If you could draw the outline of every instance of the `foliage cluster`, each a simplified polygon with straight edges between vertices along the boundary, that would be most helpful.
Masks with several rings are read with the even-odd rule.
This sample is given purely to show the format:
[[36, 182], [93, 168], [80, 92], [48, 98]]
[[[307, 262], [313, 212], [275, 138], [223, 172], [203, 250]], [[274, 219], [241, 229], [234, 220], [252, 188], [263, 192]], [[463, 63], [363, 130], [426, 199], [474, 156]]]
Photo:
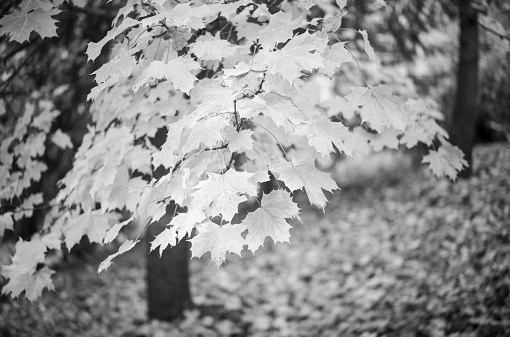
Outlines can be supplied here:
[[[44, 288], [52, 288], [51, 271], [45, 264], [46, 253], [66, 247], [69, 251], [85, 236], [92, 242], [107, 244], [115, 240], [121, 229], [135, 219], [144, 221], [146, 226], [163, 217], [171, 201], [181, 206], [163, 232], [154, 239], [150, 248], [161, 251], [187, 237], [191, 239], [193, 256], [199, 257], [210, 251], [212, 261], [219, 266], [224, 262], [227, 253], [241, 254], [245, 246], [252, 252], [258, 251], [268, 236], [276, 243], [289, 241], [289, 219], [300, 219], [300, 209], [292, 199], [292, 192], [304, 189], [311, 204], [323, 210], [328, 202], [324, 191], [331, 192], [338, 187], [328, 174], [317, 169], [314, 162], [335, 153], [352, 157], [401, 146], [409, 148], [421, 143], [431, 147], [436, 140], [440, 146], [431, 150], [423, 159], [437, 176], [455, 177], [465, 164], [460, 150], [449, 143], [447, 133], [435, 122], [440, 115], [431, 104], [412, 95], [404, 98], [396, 96], [388, 86], [365, 83], [344, 96], [333, 93], [318, 97], [305, 78], [313, 74], [331, 87], [339, 80], [334, 74], [343, 63], [358, 63], [358, 58], [336, 34], [340, 27], [347, 1], [338, 0], [335, 4], [325, 1], [303, 0], [281, 4], [256, 1], [218, 2], [197, 1], [182, 3], [170, 0], [141, 1], [129, 0], [113, 20], [111, 30], [99, 42], [89, 42], [86, 52], [89, 60], [95, 60], [111, 43], [110, 60], [93, 73], [97, 85], [90, 91], [92, 122], [75, 156], [73, 168], [60, 182], [60, 192], [53, 202], [56, 206], [46, 216], [44, 228], [28, 241], [19, 240], [11, 265], [2, 268], [2, 275], [9, 280], [2, 291], [16, 298], [23, 292], [31, 300], [37, 299]], [[38, 162], [51, 120], [58, 114], [49, 102], [31, 96], [22, 108], [24, 117], [2, 132], [0, 186], [2, 201], [23, 200], [19, 205], [1, 215], [0, 230], [12, 229], [13, 221], [25, 216], [43, 200], [27, 192], [30, 182], [38, 180], [45, 167]], [[23, 0], [17, 8], [0, 19], [0, 34], [9, 34], [11, 41], [24, 42], [35, 32], [43, 38], [56, 36], [56, 15], [61, 4], [47, 0]], [[240, 204], [256, 199], [260, 206], [239, 223], [232, 222]], [[368, 59], [376, 64], [380, 63], [365, 30], [353, 31], [359, 36]], [[139, 242], [138, 237], [124, 242], [117, 252], [101, 263], [99, 271], [107, 269], [114, 258], [133, 248]], [[67, 135], [57, 131], [50, 138], [60, 147], [72, 146]], [[271, 180], [277, 181], [278, 189], [262, 195], [259, 184]], [[168, 134], [160, 147], [154, 145], [160, 129]], [[320, 7], [326, 14], [320, 18], [308, 15], [314, 7]], [[131, 214], [126, 220], [119, 217], [122, 212]], [[153, 174], [157, 169], [165, 171], [162, 175]]]

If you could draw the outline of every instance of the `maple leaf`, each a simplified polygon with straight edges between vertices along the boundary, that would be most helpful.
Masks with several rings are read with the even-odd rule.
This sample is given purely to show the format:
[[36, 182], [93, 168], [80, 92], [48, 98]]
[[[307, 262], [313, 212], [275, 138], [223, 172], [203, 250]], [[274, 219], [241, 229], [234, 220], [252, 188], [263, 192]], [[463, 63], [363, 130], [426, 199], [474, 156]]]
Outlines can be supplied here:
[[[340, 28], [342, 21], [343, 17], [347, 14], [347, 11], [343, 11], [341, 10], [340, 13], [336, 14], [327, 13], [324, 18], [323, 21], [323, 29], [328, 32], [335, 32]], [[344, 8], [340, 7], [340, 9]]]
[[233, 152], [237, 152], [240, 153], [247, 150], [253, 149], [253, 141], [252, 136], [254, 132], [251, 130], [246, 130], [236, 131], [232, 126], [223, 130], [222, 132], [224, 139], [228, 144], [229, 149]]
[[262, 72], [251, 71], [251, 67], [243, 62], [238, 63], [234, 69], [224, 69], [224, 75], [225, 85], [231, 88], [233, 92], [237, 92], [242, 91], [246, 89], [250, 89], [255, 92], [259, 87], [264, 75]]
[[158, 247], [159, 247], [159, 254], [161, 258], [163, 251], [169, 246], [167, 245], [174, 246], [177, 244], [177, 235], [176, 231], [174, 227], [170, 228], [166, 228], [160, 233], [155, 237], [155, 239], [151, 242], [150, 251], [152, 251]]
[[300, 17], [293, 21], [292, 18], [292, 12], [285, 12], [281, 11], [272, 15], [271, 15], [269, 24], [263, 29], [259, 31], [259, 42], [262, 46], [267, 47], [274, 47], [278, 43], [286, 42], [294, 36], [293, 31], [303, 25], [303, 19]]
[[235, 51], [235, 46], [229, 43], [228, 41], [219, 39], [210, 39], [212, 40], [201, 41], [197, 41], [189, 45], [190, 49], [190, 52], [194, 54], [199, 60], [221, 60], [226, 57], [233, 55]]
[[185, 235], [191, 236], [193, 230], [196, 224], [202, 222], [206, 217], [202, 211], [198, 210], [192, 210], [185, 213], [181, 213], [176, 215], [169, 223], [172, 227], [177, 233], [177, 240], [179, 241], [183, 239]]
[[399, 141], [398, 136], [402, 133], [392, 129], [388, 129], [390, 130], [386, 130], [381, 134], [377, 134], [370, 138], [370, 146], [372, 147], [373, 151], [377, 152], [382, 151], [385, 146], [389, 149], [398, 149]]
[[52, 135], [51, 140], [54, 144], [63, 149], [67, 148], [71, 149], [73, 148], [73, 144], [69, 135], [65, 133], [63, 133], [60, 129], [56, 129], [58, 130]]
[[122, 228], [134, 220], [135, 216], [136, 215], [132, 215], [131, 217], [124, 221], [116, 224], [106, 231], [103, 240], [103, 244], [108, 244], [110, 243], [117, 238], [118, 234]]
[[173, 86], [177, 89], [187, 94], [188, 94], [193, 87], [194, 82], [198, 80], [192, 73], [192, 71], [202, 69], [199, 63], [189, 58], [177, 57], [165, 63], [157, 60], [153, 61], [149, 65], [138, 78], [132, 89], [136, 92], [141, 86], [146, 86], [152, 83], [166, 79], [172, 82]]
[[31, 125], [45, 132], [45, 133], [49, 133], [52, 124], [54, 120], [60, 113], [59, 111], [54, 109], [52, 103], [51, 105], [45, 104], [41, 101], [40, 101], [38, 106], [44, 110], [38, 114], [33, 120]]
[[327, 37], [319, 38], [306, 32], [295, 37], [290, 41], [280, 50], [272, 52], [266, 49], [261, 50], [256, 56], [258, 62], [268, 65], [268, 72], [280, 72], [285, 79], [291, 83], [297, 78], [303, 75], [300, 70], [310, 71], [324, 66], [323, 62], [322, 53], [327, 45]]
[[107, 270], [109, 266], [111, 266], [113, 258], [114, 258], [132, 249], [139, 241], [139, 240], [135, 241], [131, 240], [126, 240], [119, 248], [118, 252], [115, 253], [110, 255], [103, 261], [101, 263], [98, 268], [98, 273], [102, 272], [103, 270]]
[[225, 262], [227, 252], [234, 253], [240, 256], [244, 246], [245, 242], [241, 234], [247, 228], [241, 224], [228, 224], [221, 226], [209, 221], [201, 225], [197, 235], [193, 238], [189, 240], [192, 244], [191, 250], [192, 254], [192, 257], [199, 257], [210, 251], [212, 262], [218, 267]]
[[306, 192], [311, 204], [315, 205], [323, 210], [327, 202], [327, 199], [321, 189], [331, 192], [338, 187], [334, 180], [327, 174], [316, 169], [313, 161], [307, 161], [303, 162], [293, 159], [292, 163], [286, 162], [280, 162], [275, 164], [270, 167], [271, 171], [279, 180], [284, 181], [286, 186], [292, 191], [299, 189], [305, 188]]
[[339, 6], [340, 10], [341, 10], [346, 7], [347, 3], [347, 0], [337, 0], [335, 1], [338, 6]]
[[29, 40], [31, 32], [34, 31], [43, 39], [47, 37], [49, 38], [57, 36], [55, 23], [59, 22], [51, 17], [61, 12], [59, 9], [44, 10], [44, 8], [39, 8], [30, 12], [25, 12], [21, 10], [16, 10], [12, 13], [7, 15], [0, 19], [0, 36], [7, 34], [11, 35], [9, 41], [15, 41], [22, 43]]
[[132, 57], [132, 53], [125, 52], [119, 55], [118, 55], [107, 63], [103, 64], [99, 69], [92, 73], [95, 77], [95, 80], [98, 86], [92, 89], [86, 100], [98, 98], [97, 97], [101, 91], [119, 81], [127, 78], [131, 73], [133, 69], [137, 64], [136, 59]]
[[7, 212], [5, 213], [0, 215], [0, 237], [4, 235], [3, 234], [6, 229], [13, 230], [13, 224], [14, 224], [12, 216], [13, 216], [13, 213], [11, 212]]
[[323, 56], [324, 60], [324, 67], [319, 68], [319, 72], [320, 72], [331, 78], [335, 73], [338, 68], [344, 63], [350, 62], [354, 62], [354, 60], [351, 53], [345, 48], [346, 42], [339, 42], [327, 47], [324, 52]]
[[353, 106], [362, 106], [361, 112], [362, 122], [366, 122], [370, 123], [371, 127], [379, 133], [383, 132], [383, 129], [392, 127], [397, 130], [404, 131], [406, 127], [407, 117], [406, 113], [401, 109], [401, 100], [391, 95], [391, 89], [384, 85], [379, 86], [361, 87], [355, 87], [351, 88], [352, 92], [345, 97]]
[[378, 57], [377, 56], [369, 41], [368, 34], [366, 30], [359, 30], [359, 32], [362, 36], [364, 41], [364, 49], [366, 53], [369, 57], [369, 59], [377, 64], [379, 63]]
[[328, 0], [300, 0], [299, 2], [299, 6], [302, 7], [303, 7], [307, 10], [308, 10], [312, 7], [318, 4], [322, 4], [323, 3], [328, 4], [331, 2]]
[[49, 290], [55, 290], [50, 276], [55, 273], [54, 271], [45, 266], [39, 270], [32, 273], [30, 272], [23, 271], [13, 265], [3, 266], [2, 274], [10, 279], [4, 286], [2, 290], [2, 294], [10, 295], [11, 297], [16, 298], [24, 291], [28, 300], [32, 302], [41, 296], [42, 292], [45, 288]]
[[106, 233], [110, 228], [109, 221], [116, 218], [116, 216], [111, 214], [102, 214], [98, 211], [94, 211], [91, 213], [86, 213], [77, 216], [72, 223], [68, 224], [64, 231], [66, 247], [70, 250], [74, 245], [78, 244], [83, 236], [87, 235], [90, 242], [102, 243]]
[[222, 214], [223, 219], [227, 221], [231, 220], [235, 213], [237, 213], [238, 204], [246, 200], [246, 195], [255, 196], [257, 192], [257, 187], [248, 180], [254, 174], [229, 169], [226, 173], [222, 174], [208, 173], [208, 179], [199, 182], [195, 187], [196, 191], [192, 192], [193, 200], [191, 204], [191, 208], [206, 209], [213, 215], [217, 215]]
[[218, 13], [227, 18], [236, 12], [237, 8], [245, 3], [245, 1], [238, 1], [238, 2], [226, 4], [213, 4], [191, 7], [191, 3], [180, 3], [170, 10], [165, 10], [164, 8], [160, 8], [160, 14], [146, 18], [140, 22], [145, 26], [151, 26], [160, 22], [160, 21], [164, 21], [167, 26], [185, 27], [197, 30], [205, 28], [204, 22], [204, 18], [217, 16]]
[[296, 203], [293, 202], [289, 193], [283, 190], [276, 190], [262, 196], [261, 206], [253, 212], [248, 213], [242, 223], [249, 230], [245, 240], [249, 250], [255, 252], [259, 247], [263, 245], [266, 237], [271, 237], [275, 243], [280, 242], [289, 242], [290, 235], [289, 231], [291, 227], [286, 220], [288, 218], [299, 218], [299, 209]]
[[405, 144], [409, 149], [415, 146], [420, 142], [426, 144], [427, 146], [431, 146], [436, 136], [448, 139], [448, 134], [444, 129], [438, 125], [435, 119], [440, 120], [445, 117], [437, 110], [437, 104], [433, 101], [427, 101], [412, 99], [408, 99], [405, 103], [406, 110], [410, 112], [409, 122], [406, 131], [400, 140], [400, 144]]
[[420, 142], [426, 144], [427, 146], [431, 146], [436, 136], [438, 135], [444, 138], [448, 138], [448, 134], [443, 128], [438, 125], [436, 121], [430, 118], [421, 118], [411, 123], [404, 134], [400, 140], [400, 143], [406, 145], [407, 148], [411, 148], [415, 146]]
[[328, 156], [331, 152], [335, 152], [333, 144], [337, 147], [338, 150], [352, 157], [352, 152], [345, 144], [345, 140], [351, 136], [351, 134], [348, 129], [340, 122], [333, 122], [326, 117], [323, 116], [318, 119], [298, 126], [296, 129], [296, 134], [304, 136], [308, 139], [309, 145], [314, 147], [324, 157]]
[[219, 115], [217, 116], [207, 117], [201, 118], [196, 121], [189, 124], [190, 133], [186, 138], [181, 148], [182, 153], [186, 153], [198, 149], [202, 143], [207, 148], [213, 148], [220, 142], [224, 140], [221, 134], [221, 130], [229, 125], [229, 119], [228, 115]]
[[45, 11], [47, 11], [51, 10], [54, 6], [49, 0], [23, 0], [21, 4], [19, 6], [22, 12], [26, 13], [30, 11], [36, 10], [41, 8]]
[[267, 73], [262, 84], [263, 90], [267, 93], [274, 93], [279, 95], [283, 97], [292, 98], [297, 92], [293, 85], [287, 80], [283, 78], [282, 74], [278, 73]]
[[252, 118], [262, 114], [272, 119], [276, 126], [283, 127], [287, 134], [292, 134], [294, 130], [293, 126], [305, 121], [307, 121], [306, 117], [298, 107], [290, 100], [277, 94], [269, 93], [262, 98], [258, 96], [256, 96], [249, 100], [242, 100], [238, 102], [239, 114], [244, 118]]
[[468, 166], [467, 160], [463, 159], [464, 155], [462, 151], [456, 146], [452, 145], [446, 141], [443, 141], [441, 146], [437, 151], [433, 150], [429, 150], [429, 154], [423, 157], [422, 163], [429, 163], [429, 167], [436, 176], [439, 177], [448, 176], [451, 180], [455, 180], [459, 171]]
[[116, 27], [109, 31], [105, 37], [98, 42], [89, 42], [87, 46], [86, 54], [88, 55], [88, 61], [92, 61], [96, 59], [100, 54], [102, 49], [108, 42], [112, 40], [116, 37], [121, 34], [127, 29], [140, 24], [140, 22], [129, 17], [125, 17], [120, 25]]

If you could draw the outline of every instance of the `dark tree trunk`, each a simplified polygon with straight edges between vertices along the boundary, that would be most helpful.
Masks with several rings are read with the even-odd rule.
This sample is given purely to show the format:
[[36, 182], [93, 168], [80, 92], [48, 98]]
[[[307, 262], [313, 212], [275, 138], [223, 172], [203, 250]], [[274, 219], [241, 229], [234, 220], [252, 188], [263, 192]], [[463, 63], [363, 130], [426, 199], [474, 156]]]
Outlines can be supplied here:
[[471, 0], [461, 0], [458, 5], [460, 12], [459, 63], [457, 77], [457, 89], [455, 106], [452, 119], [452, 123], [450, 132], [452, 143], [460, 148], [464, 153], [469, 166], [461, 172], [459, 177], [464, 178], [471, 176], [472, 170], [472, 152], [474, 144], [475, 134], [475, 125], [477, 120], [478, 104], [478, 67], [479, 49], [478, 26], [478, 13]]
[[[147, 264], [147, 285], [148, 313], [149, 319], [155, 319], [169, 321], [182, 317], [185, 309], [189, 308], [192, 304], [189, 283], [189, 262], [190, 258], [189, 249], [189, 242], [182, 240], [176, 247], [167, 247], [160, 258], [158, 248], [148, 255]], [[146, 240], [148, 246], [155, 236], [159, 234], [171, 220], [176, 206], [172, 203], [167, 209], [166, 215], [161, 218], [161, 220], [150, 225], [147, 231]], [[152, 141], [153, 145], [160, 147], [164, 142], [166, 138], [166, 129], [159, 129]], [[165, 174], [161, 167], [154, 173], [154, 177], [159, 178]]]
[[[182, 317], [184, 310], [191, 307], [191, 297], [189, 285], [189, 241], [183, 240], [176, 246], [167, 248], [160, 258], [158, 249], [154, 250], [148, 255], [147, 266], [148, 311], [148, 315], [150, 319], [155, 319], [169, 321]], [[152, 224], [147, 232], [147, 243], [153, 240], [155, 236], [165, 229], [165, 226], [171, 218], [172, 212], [169, 211], [161, 220]], [[166, 210], [170, 210], [169, 206]]]

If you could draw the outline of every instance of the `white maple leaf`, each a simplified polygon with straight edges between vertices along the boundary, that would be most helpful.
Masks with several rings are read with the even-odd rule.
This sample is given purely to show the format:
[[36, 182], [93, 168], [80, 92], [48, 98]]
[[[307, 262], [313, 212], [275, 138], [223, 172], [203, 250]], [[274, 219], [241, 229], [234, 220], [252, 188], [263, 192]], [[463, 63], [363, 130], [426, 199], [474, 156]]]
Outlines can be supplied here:
[[254, 132], [251, 130], [242, 130], [238, 132], [234, 127], [228, 127], [222, 131], [222, 134], [226, 143], [228, 143], [228, 147], [230, 151], [239, 153], [243, 152], [247, 150], [253, 149], [253, 141], [252, 136]]
[[362, 122], [366, 122], [370, 123], [371, 127], [379, 133], [383, 132], [383, 129], [392, 127], [397, 130], [404, 131], [406, 127], [408, 118], [406, 114], [402, 109], [401, 100], [391, 94], [391, 89], [384, 85], [379, 86], [361, 87], [355, 87], [351, 88], [352, 92], [345, 97], [353, 106], [362, 106], [361, 112]]
[[52, 124], [54, 120], [60, 113], [58, 110], [53, 109], [53, 106], [47, 106], [49, 105], [40, 104], [43, 102], [39, 102], [39, 108], [44, 107], [44, 110], [41, 112], [36, 117], [35, 116], [31, 125], [45, 132], [45, 133], [49, 133]]
[[140, 24], [140, 22], [129, 17], [125, 17], [121, 24], [119, 26], [115, 27], [109, 31], [105, 37], [98, 42], [89, 42], [87, 46], [86, 54], [88, 55], [88, 61], [95, 60], [100, 54], [102, 49], [108, 42], [112, 40], [117, 36], [123, 33], [127, 29]]
[[313, 38], [309, 33], [304, 33], [294, 38], [290, 41], [280, 50], [272, 52], [267, 49], [261, 50], [256, 56], [257, 62], [268, 65], [268, 72], [278, 72], [282, 74], [285, 79], [291, 83], [297, 78], [303, 75], [300, 70], [310, 71], [324, 66], [323, 61], [322, 54], [327, 45], [327, 37], [321, 38], [317, 38], [314, 34]]
[[304, 8], [307, 10], [308, 10], [312, 7], [318, 4], [322, 4], [323, 3], [328, 4], [331, 2], [328, 0], [300, 0], [299, 2], [299, 6]]
[[249, 230], [245, 240], [249, 250], [255, 252], [259, 247], [263, 245], [266, 237], [271, 237], [275, 243], [280, 242], [289, 242], [290, 235], [289, 231], [291, 227], [286, 220], [288, 218], [299, 218], [299, 209], [296, 203], [293, 202], [289, 193], [283, 190], [275, 190], [266, 195], [262, 195], [261, 206], [253, 212], [248, 213], [242, 223]]
[[367, 31], [365, 30], [359, 30], [359, 32], [362, 36], [364, 41], [364, 49], [366, 53], [369, 57], [369, 59], [377, 64], [379, 63], [379, 61], [377, 55], [376, 55], [374, 50], [371, 45], [369, 40]]
[[23, 0], [21, 4], [19, 6], [21, 10], [21, 11], [26, 13], [30, 11], [36, 10], [41, 8], [45, 11], [47, 11], [51, 10], [54, 6], [49, 0]]
[[54, 144], [63, 149], [67, 148], [71, 149], [73, 148], [73, 144], [69, 135], [65, 133], [64, 133], [59, 129], [58, 128], [56, 132], [52, 135], [51, 140]]
[[279, 180], [284, 181], [286, 186], [292, 191], [299, 189], [305, 188], [306, 192], [311, 204], [315, 205], [323, 210], [327, 202], [327, 199], [321, 189], [331, 192], [339, 187], [329, 175], [316, 169], [314, 164], [312, 161], [302, 162], [295, 160], [291, 163], [287, 162], [280, 162], [270, 167], [271, 171]]
[[173, 84], [174, 88], [180, 90], [188, 95], [193, 86], [194, 82], [199, 80], [192, 74], [192, 71], [202, 69], [199, 63], [189, 58], [178, 57], [165, 62], [156, 60], [151, 62], [150, 65], [141, 73], [132, 89], [136, 92], [141, 86], [146, 86], [160, 80], [167, 79]]
[[382, 134], [377, 134], [370, 138], [370, 145], [374, 152], [382, 151], [385, 147], [389, 149], [398, 149], [399, 141], [398, 136], [402, 133], [393, 129], [388, 129], [381, 133]]
[[337, 14], [327, 13], [325, 16], [323, 20], [323, 29], [328, 32], [335, 32], [340, 28], [342, 21], [343, 17], [348, 13], [345, 11], [339, 11], [341, 12]]
[[333, 144], [337, 147], [338, 150], [352, 157], [352, 152], [345, 144], [346, 139], [350, 138], [351, 134], [348, 129], [340, 122], [333, 122], [323, 115], [322, 117], [316, 120], [300, 125], [296, 128], [296, 134], [304, 136], [308, 139], [309, 145], [314, 147], [322, 156], [327, 157], [331, 152], [335, 152]]
[[274, 93], [269, 93], [262, 98], [258, 96], [256, 96], [249, 100], [241, 100], [238, 105], [241, 117], [250, 119], [260, 114], [262, 114], [272, 119], [276, 126], [283, 127], [287, 134], [292, 134], [294, 131], [294, 125], [300, 124], [300, 123], [308, 120], [303, 113], [291, 100]]
[[137, 64], [136, 59], [132, 55], [134, 51], [128, 52], [127, 50], [103, 65], [99, 69], [92, 73], [95, 77], [95, 80], [98, 85], [91, 90], [87, 97], [87, 100], [95, 100], [102, 91], [118, 82], [127, 78], [131, 75], [131, 73]]
[[12, 216], [14, 214], [11, 212], [7, 212], [5, 213], [0, 215], [0, 237], [2, 237], [4, 232], [6, 229], [13, 230], [13, 224], [14, 224]]
[[155, 237], [155, 239], [151, 242], [150, 251], [152, 251], [158, 247], [159, 247], [159, 254], [161, 258], [163, 251], [169, 246], [167, 245], [174, 246], [177, 244], [177, 235], [176, 231], [174, 227], [170, 228], [166, 228], [160, 233]]
[[230, 119], [228, 115], [216, 115], [218, 116], [213, 116], [201, 118], [196, 121], [191, 123], [187, 126], [190, 130], [189, 135], [184, 140], [181, 149], [182, 154], [198, 149], [202, 144], [207, 148], [212, 148], [217, 146], [218, 142], [222, 142], [224, 140], [221, 134], [222, 129], [228, 127]]
[[455, 180], [459, 171], [468, 166], [467, 161], [463, 158], [464, 156], [463, 152], [456, 146], [451, 145], [449, 142], [443, 140], [442, 144], [437, 151], [433, 150], [430, 150], [428, 155], [424, 156], [421, 163], [429, 163], [429, 167], [436, 176], [439, 177], [448, 176], [451, 180]]
[[132, 249], [139, 241], [139, 240], [135, 241], [131, 240], [126, 240], [119, 248], [118, 252], [115, 253], [110, 255], [103, 261], [101, 263], [98, 268], [98, 273], [102, 272], [103, 270], [107, 270], [108, 268], [112, 263], [113, 258], [114, 258]]
[[196, 224], [202, 222], [206, 217], [202, 211], [198, 210], [191, 210], [185, 213], [179, 213], [171, 220], [169, 224], [177, 233], [177, 240], [179, 241], [183, 239], [186, 235], [191, 236], [193, 230]]
[[208, 210], [213, 215], [217, 215], [222, 214], [223, 219], [227, 221], [231, 220], [235, 213], [237, 213], [238, 204], [246, 200], [248, 195], [253, 197], [257, 192], [257, 186], [248, 180], [254, 174], [229, 169], [226, 173], [222, 174], [208, 173], [208, 179], [199, 182], [195, 187], [196, 191], [192, 192], [193, 200], [190, 207], [193, 208]]
[[227, 18], [236, 12], [237, 8], [245, 3], [245, 1], [238, 1], [234, 3], [224, 4], [210, 4], [192, 7], [190, 2], [186, 3], [178, 3], [172, 10], [161, 10], [161, 13], [142, 20], [142, 24], [145, 26], [151, 26], [163, 20], [167, 26], [186, 27], [197, 30], [205, 28], [204, 22], [203, 18], [217, 16], [218, 13]]
[[3, 266], [2, 274], [10, 279], [3, 287], [2, 294], [10, 295], [11, 297], [16, 298], [24, 291], [28, 300], [32, 302], [41, 296], [43, 290], [47, 289], [51, 291], [55, 290], [51, 279], [51, 275], [56, 272], [45, 266], [39, 270], [32, 272], [23, 271], [14, 265], [7, 266]]
[[267, 47], [274, 47], [277, 43], [286, 42], [294, 36], [293, 31], [303, 25], [304, 20], [300, 17], [293, 21], [292, 18], [294, 13], [280, 11], [270, 16], [270, 21], [268, 25], [263, 29], [259, 31], [259, 42], [262, 46]]
[[199, 258], [207, 252], [211, 252], [211, 261], [218, 267], [225, 262], [227, 252], [234, 253], [240, 256], [244, 246], [245, 242], [241, 234], [247, 228], [241, 224], [227, 224], [220, 226], [210, 221], [208, 221], [200, 226], [198, 234], [193, 238], [189, 240], [192, 244], [191, 250], [192, 254], [192, 257], [197, 257]]
[[400, 143], [406, 145], [407, 148], [411, 148], [415, 146], [420, 142], [426, 144], [427, 146], [431, 146], [436, 136], [438, 135], [444, 138], [448, 138], [448, 134], [443, 128], [438, 125], [436, 121], [430, 118], [420, 118], [410, 124], [406, 131], [400, 140]]
[[231, 44], [227, 40], [214, 39], [203, 41], [197, 41], [189, 45], [191, 54], [192, 52], [196, 57], [200, 60], [221, 60], [225, 58], [234, 54], [236, 46]]
[[347, 0], [336, 0], [336, 4], [338, 5], [341, 10], [346, 7], [347, 3]]
[[103, 239], [103, 244], [108, 244], [110, 243], [117, 238], [118, 234], [122, 228], [134, 220], [135, 216], [136, 215], [132, 215], [131, 217], [124, 221], [116, 224], [106, 231], [105, 235]]
[[324, 59], [324, 67], [319, 68], [319, 72], [320, 72], [331, 78], [335, 73], [338, 68], [344, 63], [350, 62], [354, 62], [352, 55], [345, 47], [346, 42], [339, 42], [334, 44], [330, 47], [328, 46], [325, 50], [323, 55]]
[[262, 86], [263, 90], [267, 93], [275, 93], [279, 95], [284, 97], [291, 98], [297, 93], [294, 87], [288, 80], [284, 79], [282, 74], [278, 73], [266, 73]]
[[70, 250], [75, 245], [80, 242], [81, 238], [85, 235], [87, 235], [90, 242], [102, 243], [106, 232], [110, 229], [109, 221], [116, 219], [116, 216], [112, 214], [102, 214], [98, 211], [94, 211], [92, 212], [79, 215], [69, 224], [65, 227], [64, 232], [66, 247]]
[[28, 13], [20, 10], [15, 10], [13, 13], [6, 15], [0, 19], [0, 36], [7, 34], [11, 35], [9, 41], [15, 41], [22, 43], [29, 40], [31, 32], [34, 31], [41, 36], [42, 40], [47, 37], [49, 38], [57, 36], [56, 30], [57, 28], [55, 24], [59, 22], [51, 17], [58, 14], [62, 11], [57, 9], [53, 9], [46, 11], [42, 8], [37, 9]]

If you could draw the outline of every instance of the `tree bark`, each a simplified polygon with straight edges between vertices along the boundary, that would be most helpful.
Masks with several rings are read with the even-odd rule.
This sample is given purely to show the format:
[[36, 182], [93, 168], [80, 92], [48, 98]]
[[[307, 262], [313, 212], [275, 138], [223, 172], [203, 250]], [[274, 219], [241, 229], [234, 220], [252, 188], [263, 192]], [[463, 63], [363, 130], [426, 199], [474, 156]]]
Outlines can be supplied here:
[[[158, 249], [155, 250], [148, 254], [147, 266], [148, 315], [150, 319], [155, 319], [169, 321], [183, 317], [184, 310], [190, 308], [192, 304], [189, 283], [189, 241], [183, 240], [174, 247], [168, 247], [160, 258]], [[173, 213], [171, 209], [172, 207], [168, 207], [166, 215], [159, 221], [151, 224], [147, 232], [147, 243], [153, 240], [155, 236], [165, 229], [166, 225], [170, 220]]]
[[[189, 308], [192, 304], [189, 283], [189, 262], [190, 258], [189, 241], [183, 240], [177, 246], [167, 247], [160, 258], [158, 249], [148, 254], [147, 263], [147, 289], [148, 315], [149, 319], [155, 319], [169, 321], [182, 317], [185, 309]], [[161, 220], [150, 225], [147, 231], [146, 238], [147, 246], [161, 232], [172, 219], [176, 205], [173, 203], [166, 208], [166, 215], [161, 218]], [[151, 141], [154, 146], [161, 147], [166, 138], [166, 128], [158, 129], [158, 131], [155, 136]], [[153, 173], [155, 178], [161, 178], [166, 172], [161, 167]]]
[[460, 10], [459, 61], [457, 76], [457, 88], [455, 106], [452, 119], [452, 123], [450, 132], [452, 143], [460, 148], [464, 153], [469, 166], [459, 173], [459, 177], [464, 178], [470, 177], [472, 173], [472, 152], [474, 144], [475, 134], [475, 125], [477, 120], [478, 108], [478, 70], [479, 48], [478, 25], [478, 13], [471, 0], [461, 0], [458, 5]]

